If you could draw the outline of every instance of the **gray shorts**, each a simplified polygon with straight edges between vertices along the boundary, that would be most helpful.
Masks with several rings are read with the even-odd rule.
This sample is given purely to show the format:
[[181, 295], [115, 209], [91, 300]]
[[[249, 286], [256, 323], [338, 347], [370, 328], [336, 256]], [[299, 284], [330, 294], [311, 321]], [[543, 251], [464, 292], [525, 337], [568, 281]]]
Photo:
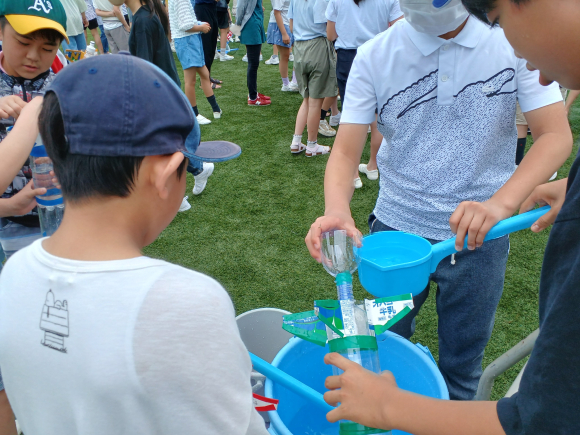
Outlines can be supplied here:
[[294, 65], [300, 94], [305, 98], [311, 97], [317, 99], [338, 96], [338, 91], [336, 73], [336, 53], [333, 46], [327, 38], [323, 37], [319, 37], [314, 39], [306, 41], [296, 41], [294, 47]]
[[105, 30], [105, 34], [107, 38], [109, 44], [110, 50], [113, 54], [117, 54], [120, 51], [129, 51], [129, 37], [130, 33], [126, 31], [124, 27], [121, 26], [111, 30]]

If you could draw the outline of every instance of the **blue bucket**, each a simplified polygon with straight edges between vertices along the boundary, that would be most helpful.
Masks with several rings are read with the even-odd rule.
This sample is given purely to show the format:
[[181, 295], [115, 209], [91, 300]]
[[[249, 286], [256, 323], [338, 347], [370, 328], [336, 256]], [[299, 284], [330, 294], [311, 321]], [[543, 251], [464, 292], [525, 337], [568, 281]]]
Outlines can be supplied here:
[[[448, 391], [445, 382], [428, 349], [420, 345], [416, 345], [394, 333], [387, 332], [378, 337], [379, 353], [382, 370], [389, 370], [393, 373], [400, 388], [416, 393], [439, 399], [449, 399]], [[279, 400], [278, 410], [269, 412], [271, 423], [269, 430], [270, 435], [339, 435], [339, 423], [331, 424], [326, 419], [326, 411], [267, 378], [265, 385], [265, 395]], [[321, 393], [328, 391], [324, 386], [325, 379], [333, 373], [331, 367], [324, 364], [323, 359], [328, 352], [328, 345], [324, 348], [295, 337], [276, 355], [272, 364], [292, 376]], [[406, 433], [395, 429], [392, 435], [401, 435]]]

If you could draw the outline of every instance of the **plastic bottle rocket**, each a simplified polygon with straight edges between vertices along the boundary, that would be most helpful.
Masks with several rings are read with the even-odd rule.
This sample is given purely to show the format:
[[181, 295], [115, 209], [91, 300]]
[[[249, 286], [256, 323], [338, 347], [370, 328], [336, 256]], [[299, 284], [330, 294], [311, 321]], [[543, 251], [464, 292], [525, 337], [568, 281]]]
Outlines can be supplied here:
[[87, 58], [92, 57], [97, 55], [97, 50], [95, 46], [95, 42], [93, 41], [91, 41], [89, 46], [87, 46], [84, 58]]
[[39, 188], [43, 187], [47, 189], [46, 193], [40, 197], [36, 197], [38, 212], [43, 236], [47, 237], [52, 235], [58, 228], [62, 220], [64, 213], [64, 203], [61, 190], [54, 184], [52, 175], [50, 174], [53, 169], [53, 164], [51, 160], [48, 156], [40, 135], [39, 135], [30, 155], [30, 165], [32, 172], [35, 188]]
[[[353, 250], [354, 241], [346, 235], [346, 231], [335, 231], [322, 234], [322, 262], [325, 268], [331, 275], [336, 276], [337, 293], [340, 310], [334, 310], [333, 328], [326, 320], [328, 341], [330, 352], [336, 352], [348, 359], [375, 373], [380, 373], [380, 366], [377, 341], [374, 332], [370, 329], [364, 305], [358, 305], [354, 299], [352, 287], [352, 273], [356, 270], [357, 266]], [[390, 432], [367, 427], [350, 421], [340, 421], [340, 435], [357, 435], [386, 434]], [[315, 311], [319, 318], [331, 314], [316, 302]], [[340, 375], [343, 371], [333, 366], [333, 375]]]

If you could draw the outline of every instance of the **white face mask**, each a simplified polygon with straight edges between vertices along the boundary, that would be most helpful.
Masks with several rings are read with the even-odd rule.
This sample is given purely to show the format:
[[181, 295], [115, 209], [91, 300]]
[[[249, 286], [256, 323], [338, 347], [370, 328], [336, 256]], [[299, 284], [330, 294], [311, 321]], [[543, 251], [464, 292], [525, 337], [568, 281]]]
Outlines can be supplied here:
[[469, 14], [462, 4], [460, 0], [400, 0], [400, 6], [405, 18], [413, 28], [419, 32], [437, 36], [447, 33], [456, 29], [468, 18]]

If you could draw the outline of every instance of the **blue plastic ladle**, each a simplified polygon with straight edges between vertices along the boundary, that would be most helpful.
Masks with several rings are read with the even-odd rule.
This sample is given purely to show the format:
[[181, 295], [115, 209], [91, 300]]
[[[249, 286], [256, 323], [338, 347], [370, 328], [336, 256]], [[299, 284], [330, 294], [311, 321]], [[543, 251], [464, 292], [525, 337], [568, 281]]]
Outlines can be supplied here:
[[[428, 240], [412, 234], [394, 231], [376, 233], [362, 239], [363, 246], [354, 250], [357, 257], [359, 278], [362, 285], [366, 290], [376, 297], [386, 297], [399, 295], [405, 293], [419, 294], [425, 289], [429, 281], [430, 274], [434, 272], [442, 259], [457, 252], [455, 248], [456, 237], [432, 245]], [[492, 240], [529, 227], [539, 218], [551, 209], [547, 206], [500, 221], [488, 233], [484, 241]], [[468, 245], [466, 237], [465, 247]]]

